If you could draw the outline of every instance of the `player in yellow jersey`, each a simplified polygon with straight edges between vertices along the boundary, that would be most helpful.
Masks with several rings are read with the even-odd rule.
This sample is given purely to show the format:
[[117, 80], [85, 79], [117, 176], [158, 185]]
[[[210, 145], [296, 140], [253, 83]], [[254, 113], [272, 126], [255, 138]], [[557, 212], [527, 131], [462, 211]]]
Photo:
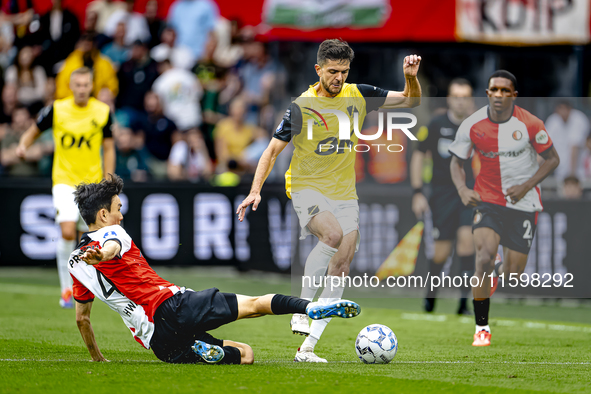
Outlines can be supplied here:
[[[355, 185], [355, 151], [351, 148], [357, 141], [357, 135], [352, 132], [349, 139], [340, 139], [340, 123], [336, 111], [347, 115], [352, 125], [356, 113], [361, 125], [366, 114], [379, 108], [406, 108], [420, 105], [421, 90], [417, 75], [421, 58], [415, 54], [405, 57], [403, 67], [406, 83], [403, 91], [390, 91], [367, 85], [345, 83], [354, 55], [353, 51], [345, 41], [331, 39], [320, 43], [315, 67], [319, 80], [290, 105], [267, 148], [259, 161], [250, 193], [238, 208], [237, 213], [242, 222], [247, 207], [252, 204], [255, 211], [261, 200], [260, 191], [278, 155], [291, 140], [295, 147], [290, 167], [286, 175], [287, 194], [291, 199], [302, 229], [301, 236], [314, 235], [320, 240], [308, 256], [303, 275], [309, 278], [327, 275], [330, 284], [334, 276], [348, 275], [350, 265], [359, 242], [359, 210]], [[310, 327], [306, 315], [294, 315], [291, 322], [292, 332], [308, 336], [294, 357], [297, 362], [327, 362], [314, 354], [314, 348], [328, 321], [321, 323], [314, 321]], [[327, 303], [343, 294], [345, 284], [339, 283], [339, 287], [325, 286], [318, 302]], [[300, 298], [312, 300], [318, 291], [317, 281], [304, 282]], [[311, 127], [311, 133], [306, 131], [307, 124]]]
[[26, 150], [43, 131], [52, 128], [55, 148], [52, 173], [53, 188], [52, 186], [53, 203], [56, 209], [56, 222], [61, 226], [61, 237], [57, 240], [56, 256], [62, 296], [59, 304], [64, 308], [73, 308], [72, 287], [67, 265], [70, 254], [75, 248], [77, 235], [77, 223], [80, 230], [86, 229], [74, 200], [74, 186], [83, 182], [96, 183], [103, 179], [104, 174], [115, 173], [115, 151], [111, 128], [112, 122], [109, 106], [91, 97], [93, 86], [93, 74], [89, 68], [83, 67], [71, 72], [70, 85], [73, 95], [57, 101], [41, 111], [36, 124], [32, 125], [21, 137], [16, 153], [23, 158]]

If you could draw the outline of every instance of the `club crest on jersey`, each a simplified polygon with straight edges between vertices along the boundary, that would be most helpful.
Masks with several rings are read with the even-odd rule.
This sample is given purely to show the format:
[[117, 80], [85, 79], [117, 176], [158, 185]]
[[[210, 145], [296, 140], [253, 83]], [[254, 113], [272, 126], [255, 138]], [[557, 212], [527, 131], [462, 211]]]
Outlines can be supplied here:
[[522, 135], [521, 131], [517, 130], [513, 132], [512, 136], [514, 140], [521, 140], [522, 136]]
[[541, 130], [536, 134], [535, 139], [538, 144], [545, 144], [548, 142], [549, 138], [547, 133], [545, 130]]
[[473, 222], [473, 224], [478, 224], [482, 219], [482, 214], [477, 210], [474, 215]]

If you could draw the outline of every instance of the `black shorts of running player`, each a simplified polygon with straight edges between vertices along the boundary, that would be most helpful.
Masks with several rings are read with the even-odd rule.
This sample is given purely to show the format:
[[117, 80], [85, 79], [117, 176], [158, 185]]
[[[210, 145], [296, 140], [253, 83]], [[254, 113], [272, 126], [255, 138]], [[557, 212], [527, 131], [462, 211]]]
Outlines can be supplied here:
[[195, 291], [187, 290], [183, 293], [179, 292], [162, 303], [158, 308], [154, 316], [155, 331], [151, 340], [151, 348], [158, 359], [170, 363], [193, 363], [204, 362], [190, 347], [198, 340], [214, 345], [223, 346], [223, 341], [207, 333], [209, 331], [236, 320], [238, 316], [238, 306], [236, 294], [221, 293], [216, 287], [202, 291]]
[[433, 237], [435, 241], [451, 240], [456, 239], [457, 231], [459, 227], [472, 225], [472, 208], [466, 207], [461, 200], [455, 186], [439, 185], [432, 186], [432, 194], [429, 200], [429, 203], [432, 214], [433, 226]]
[[473, 231], [478, 228], [487, 227], [493, 229], [500, 237], [500, 245], [521, 253], [528, 254], [536, 231], [538, 212], [526, 212], [490, 203], [483, 202], [474, 208], [473, 221]]

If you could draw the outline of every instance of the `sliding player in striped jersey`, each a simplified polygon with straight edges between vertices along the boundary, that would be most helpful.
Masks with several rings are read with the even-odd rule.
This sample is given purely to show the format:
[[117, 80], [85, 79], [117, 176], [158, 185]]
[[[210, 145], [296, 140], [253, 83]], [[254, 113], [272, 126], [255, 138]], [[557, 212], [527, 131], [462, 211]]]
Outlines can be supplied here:
[[[521, 274], [524, 270], [536, 227], [538, 212], [542, 211], [541, 194], [538, 184], [550, 174], [559, 164], [559, 158], [542, 121], [527, 111], [514, 104], [517, 94], [517, 82], [514, 75], [504, 70], [498, 70], [489, 79], [487, 93], [490, 104], [482, 108], [463, 121], [449, 150], [454, 155], [450, 167], [453, 181], [464, 204], [474, 206], [473, 221], [473, 235], [476, 253], [475, 276], [480, 278], [494, 271], [507, 277], [513, 273]], [[490, 303], [491, 282], [487, 279], [473, 289], [476, 330], [472, 346], [490, 346], [491, 335], [488, 319]], [[473, 152], [480, 157], [481, 168], [473, 191], [467, 187], [463, 165]], [[494, 264], [499, 244], [505, 246], [503, 263]], [[544, 160], [540, 167], [537, 160], [539, 154]]]

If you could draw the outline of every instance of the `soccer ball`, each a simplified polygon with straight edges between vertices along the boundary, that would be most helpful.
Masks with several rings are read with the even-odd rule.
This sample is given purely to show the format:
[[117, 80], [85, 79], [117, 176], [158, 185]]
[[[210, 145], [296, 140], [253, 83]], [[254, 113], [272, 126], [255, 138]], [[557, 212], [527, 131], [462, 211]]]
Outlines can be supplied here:
[[396, 336], [390, 328], [384, 325], [378, 324], [372, 324], [362, 329], [358, 335], [355, 344], [356, 353], [360, 360], [367, 364], [385, 364], [390, 362], [395, 356], [397, 352], [398, 344]]

